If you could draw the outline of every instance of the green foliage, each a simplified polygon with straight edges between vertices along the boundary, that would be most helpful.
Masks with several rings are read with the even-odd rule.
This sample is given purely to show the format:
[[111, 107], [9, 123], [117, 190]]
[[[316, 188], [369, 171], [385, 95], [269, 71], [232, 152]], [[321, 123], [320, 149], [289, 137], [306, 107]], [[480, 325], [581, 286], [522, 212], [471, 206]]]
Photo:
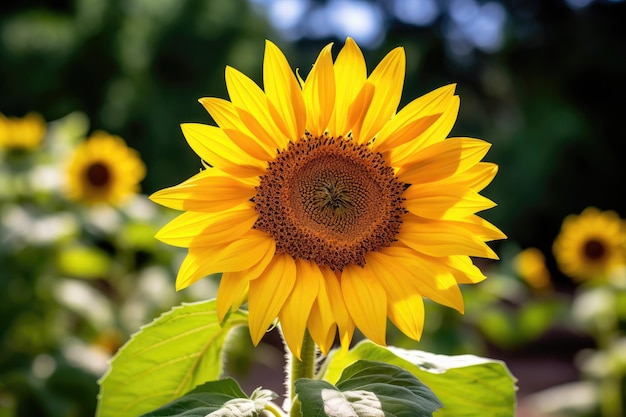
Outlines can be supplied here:
[[216, 379], [220, 376], [222, 368], [222, 352], [227, 334], [235, 326], [247, 324], [247, 314], [240, 311], [233, 312], [222, 326], [218, 321], [214, 300], [208, 301], [181, 305], [164, 314], [152, 323], [142, 328], [113, 358], [109, 371], [100, 381], [101, 387], [97, 412], [97, 416], [133, 417], [152, 410], [180, 397], [202, 383]]
[[161, 416], [176, 417], [205, 417], [211, 413], [211, 417], [257, 417], [270, 401], [278, 396], [269, 390], [256, 389], [249, 399], [234, 379], [227, 378], [219, 381], [211, 381], [199, 386], [187, 394], [158, 409], [145, 414], [141, 417], [157, 417]]
[[424, 352], [382, 347], [365, 340], [347, 353], [336, 352], [329, 358], [321, 377], [330, 382], [341, 381], [342, 370], [355, 361], [364, 359], [394, 365], [409, 372], [429, 387], [444, 405], [436, 416], [475, 417], [482, 416], [505, 417], [513, 417], [515, 412], [515, 379], [509, 372], [504, 363], [471, 355], [451, 356], [437, 355]]
[[396, 366], [388, 364], [361, 360], [354, 363], [345, 369], [335, 386], [325, 381], [320, 381], [303, 378], [295, 382], [295, 387], [301, 406], [302, 417], [324, 416], [328, 417], [369, 416], [407, 416], [424, 417], [431, 416], [434, 411], [442, 406], [433, 392], [410, 373]]

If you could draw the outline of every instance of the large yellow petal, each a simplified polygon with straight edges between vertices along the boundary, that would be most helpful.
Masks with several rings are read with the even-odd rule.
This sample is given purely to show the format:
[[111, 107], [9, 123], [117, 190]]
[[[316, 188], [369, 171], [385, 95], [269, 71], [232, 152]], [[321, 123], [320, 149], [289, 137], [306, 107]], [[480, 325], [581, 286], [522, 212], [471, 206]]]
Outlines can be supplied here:
[[385, 346], [387, 307], [387, 297], [384, 289], [373, 274], [372, 270], [367, 267], [363, 268], [359, 266], [351, 264], [343, 269], [341, 279], [341, 284], [344, 301], [356, 325], [362, 332], [367, 337], [374, 342]]
[[400, 168], [397, 174], [400, 180], [409, 184], [414, 184], [425, 183], [444, 179], [463, 172], [476, 165], [486, 154], [491, 146], [489, 143], [478, 139], [464, 138], [451, 138], [430, 146], [415, 155], [410, 162]]
[[273, 104], [284, 123], [286, 130], [286, 135], [295, 141], [303, 136], [305, 130], [306, 116], [306, 111], [301, 89], [287, 60], [278, 47], [270, 41], [266, 40], [263, 69], [264, 89], [269, 101]]
[[461, 219], [457, 219], [451, 223], [458, 225], [460, 227], [465, 228], [471, 233], [482, 240], [487, 241], [506, 239], [507, 237], [500, 229], [478, 215], [471, 215]]
[[444, 189], [450, 187], [457, 187], [461, 186], [473, 191], [478, 192], [482, 190], [488, 185], [490, 184], [498, 171], [498, 167], [496, 164], [488, 162], [480, 162], [469, 168], [460, 175], [455, 175], [451, 177], [444, 178], [440, 180], [422, 184], [419, 186], [435, 189]]
[[217, 169], [212, 168], [204, 170], [178, 185], [160, 190], [152, 194], [149, 198], [160, 205], [179, 210], [206, 212], [214, 212], [226, 210], [237, 206], [249, 200], [256, 195], [255, 187], [258, 183], [259, 178], [242, 179], [244, 178], [235, 179]]
[[336, 137], [341, 136], [347, 136], [352, 127], [352, 124], [355, 120], [350, 119], [349, 114], [350, 106], [358, 94], [366, 80], [367, 76], [367, 71], [365, 61], [362, 52], [352, 38], [348, 37], [344, 46], [339, 53], [334, 64], [334, 70], [337, 89], [334, 108], [328, 128], [331, 135]]
[[273, 159], [276, 154], [276, 149], [274, 143], [268, 143], [261, 138], [254, 136], [247, 127], [240, 119], [236, 109], [232, 103], [223, 99], [211, 97], [206, 97], [199, 100], [215, 121], [237, 146], [250, 155], [260, 160], [265, 161]]
[[268, 248], [275, 244], [273, 238], [265, 233], [252, 229], [242, 236], [227, 244], [212, 246], [191, 246], [179, 270], [176, 281], [176, 290], [182, 290], [203, 277], [213, 273], [239, 271], [251, 268], [267, 256]]
[[240, 271], [236, 272], [223, 273], [220, 281], [216, 298], [216, 304], [218, 319], [222, 324], [228, 313], [237, 309], [242, 305], [247, 297], [249, 289], [249, 284], [250, 280], [246, 273], [248, 271]]
[[273, 114], [277, 112], [272, 103], [269, 102], [265, 94], [255, 82], [239, 71], [231, 67], [226, 67], [226, 80], [227, 88], [231, 101], [235, 107], [240, 118], [254, 136], [265, 143], [270, 144], [279, 149], [283, 149], [292, 138], [287, 137], [284, 132], [276, 123]]
[[236, 310], [243, 304], [247, 297], [249, 288], [249, 282], [258, 277], [263, 273], [275, 255], [275, 244], [273, 240], [266, 246], [266, 252], [259, 262], [250, 268], [241, 271], [227, 272], [223, 272], [218, 291], [216, 305], [219, 322], [224, 320], [225, 315], [231, 310]]
[[408, 336], [416, 340], [420, 340], [423, 329], [424, 323], [424, 305], [422, 297], [422, 293], [417, 291], [412, 283], [407, 283], [408, 277], [402, 274], [399, 274], [397, 269], [398, 259], [379, 252], [371, 252], [366, 255], [366, 267], [371, 268], [381, 284], [385, 289], [387, 295], [388, 305], [387, 304], [388, 315], [391, 321]]
[[398, 246], [393, 246], [385, 248], [381, 251], [383, 255], [388, 256], [388, 264], [395, 265], [394, 272], [400, 277], [407, 280], [402, 282], [407, 286], [409, 292], [412, 291], [419, 292], [424, 296], [437, 303], [453, 308], [462, 313], [464, 310], [464, 304], [461, 292], [454, 277], [445, 265], [440, 258], [435, 258], [422, 255], [409, 248]]
[[155, 237], [163, 242], [174, 246], [189, 247], [192, 243], [205, 246], [218, 245], [224, 242], [233, 240], [251, 229], [258, 216], [252, 203], [248, 202], [228, 210], [210, 213], [198, 212], [185, 212], [171, 221], [158, 231]]
[[305, 103], [307, 116], [306, 126], [308, 131], [314, 136], [319, 136], [323, 135], [327, 127], [334, 108], [336, 86], [331, 53], [332, 43], [322, 49], [312, 69], [308, 75], [303, 86], [302, 92]]
[[460, 104], [460, 100], [458, 96], [454, 95], [449, 97], [446, 107], [440, 117], [428, 128], [415, 139], [383, 153], [392, 166], [401, 166], [406, 164], [413, 160], [414, 156], [420, 153], [422, 149], [425, 149], [432, 145], [440, 142], [446, 139], [450, 133], [456, 121], [458, 115]]
[[[402, 109], [387, 123], [383, 127], [376, 137], [372, 147], [379, 152], [384, 152], [411, 141], [417, 141], [422, 142], [419, 137], [434, 124], [449, 107], [454, 96], [455, 84], [451, 84], [435, 90], [414, 100]], [[441, 140], [445, 139], [444, 135]]]
[[480, 211], [494, 207], [496, 204], [487, 198], [463, 186], [456, 185], [444, 186], [437, 184], [437, 186], [432, 186], [433, 182], [424, 184], [415, 184], [411, 186], [405, 191], [403, 195], [405, 199], [405, 208], [410, 212], [418, 216], [430, 219], [457, 219], [465, 217]]
[[332, 303], [331, 305], [334, 318], [337, 324], [340, 342], [343, 350], [347, 350], [349, 348], [355, 329], [355, 324], [345, 303], [343, 296], [339, 274], [326, 267], [321, 268], [325, 280], [328, 296]]
[[474, 284], [482, 281], [487, 278], [482, 272], [472, 261], [468, 256], [448, 256], [445, 262], [450, 269], [456, 280], [460, 284]]
[[320, 278], [319, 291], [316, 299], [311, 309], [308, 322], [308, 327], [312, 338], [320, 348], [323, 354], [327, 354], [332, 347], [337, 330], [336, 324], [333, 313], [332, 305], [334, 301], [329, 296], [325, 276], [320, 269]]
[[291, 256], [284, 254], [277, 254], [272, 260], [263, 273], [257, 278], [250, 282], [248, 301], [249, 319], [248, 319], [251, 337], [254, 344], [257, 345], [267, 330], [271, 323], [275, 320], [292, 290], [296, 281], [296, 264]]
[[499, 259], [492, 249], [484, 243], [482, 238], [473, 234], [464, 223], [445, 220], [440, 221], [421, 219], [411, 215], [405, 215], [397, 239], [409, 247], [423, 254], [435, 257], [443, 257], [453, 255], [466, 255], [494, 259]]
[[208, 125], [193, 123], [181, 124], [181, 128], [186, 139], [191, 148], [205, 161], [211, 165], [216, 167], [225, 172], [237, 177], [247, 177], [260, 176], [264, 174], [266, 169], [266, 161], [258, 159], [246, 152], [232, 141], [232, 139], [221, 129], [217, 127]]
[[361, 124], [353, 127], [353, 137], [357, 143], [366, 143], [371, 140], [390, 119], [395, 114], [400, 100], [404, 82], [406, 61], [404, 49], [399, 47], [388, 53], [369, 76], [367, 82], [374, 86], [374, 93], [370, 104]]
[[357, 135], [366, 115], [375, 92], [375, 88], [373, 84], [369, 82], [365, 82], [356, 97], [350, 105], [348, 109], [348, 126], [351, 126], [351, 135], [353, 138], [356, 133]]
[[279, 314], [280, 323], [285, 341], [291, 352], [300, 360], [300, 355], [305, 332], [311, 309], [319, 291], [321, 281], [323, 278], [319, 267], [315, 264], [309, 261], [298, 259], [296, 262], [296, 280], [291, 293], [285, 302]]

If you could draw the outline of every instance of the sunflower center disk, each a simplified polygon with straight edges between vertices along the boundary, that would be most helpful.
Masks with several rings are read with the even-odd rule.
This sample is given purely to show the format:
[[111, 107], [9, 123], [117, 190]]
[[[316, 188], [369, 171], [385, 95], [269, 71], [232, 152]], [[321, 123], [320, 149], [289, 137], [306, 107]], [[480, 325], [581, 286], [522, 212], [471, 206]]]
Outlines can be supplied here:
[[605, 245], [600, 241], [593, 239], [585, 243], [583, 250], [584, 254], [589, 260], [596, 261], [600, 260], [604, 257], [606, 250]]
[[349, 264], [365, 265], [365, 253], [388, 246], [394, 241], [402, 222], [402, 216], [405, 212], [402, 195], [404, 184], [397, 179], [392, 168], [386, 164], [381, 154], [373, 152], [367, 147], [342, 138], [305, 136], [279, 153], [274, 161], [270, 162], [266, 173], [262, 178], [255, 197], [255, 208], [259, 215], [254, 227], [273, 235], [278, 253], [287, 253], [293, 257], [312, 261], [339, 271]]
[[108, 184], [111, 175], [109, 169], [105, 164], [97, 162], [89, 166], [86, 171], [86, 176], [87, 180], [92, 186], [97, 187], [102, 187]]

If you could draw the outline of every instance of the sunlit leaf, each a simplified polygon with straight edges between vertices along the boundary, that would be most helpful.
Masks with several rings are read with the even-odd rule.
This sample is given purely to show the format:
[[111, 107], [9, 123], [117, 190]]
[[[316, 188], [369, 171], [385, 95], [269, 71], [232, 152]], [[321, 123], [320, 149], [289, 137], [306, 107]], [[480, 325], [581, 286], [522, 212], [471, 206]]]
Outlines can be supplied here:
[[96, 416], [135, 417], [164, 405], [177, 398], [181, 397], [198, 385], [211, 380], [215, 380], [220, 376], [222, 368], [222, 351], [226, 336], [233, 327], [247, 324], [247, 314], [240, 311], [233, 312], [222, 326], [218, 323], [215, 300], [177, 306], [140, 330], [114, 357], [109, 370], [100, 382], [99, 401]]
[[432, 391], [410, 373], [396, 366], [389, 364], [360, 360], [346, 368], [335, 386], [326, 381], [313, 380], [304, 378], [295, 381], [295, 387], [303, 417], [405, 417], [427, 417], [432, 415], [441, 405]]
[[366, 359], [395, 365], [409, 372], [430, 388], [444, 406], [436, 413], [436, 417], [481, 417], [485, 416], [496, 417], [511, 417], [515, 415], [515, 380], [503, 362], [470, 355], [449, 356], [428, 353], [420, 351], [378, 346], [368, 341], [364, 341], [347, 353], [335, 352], [329, 357], [320, 377], [333, 384], [340, 379], [343, 369], [358, 360]]

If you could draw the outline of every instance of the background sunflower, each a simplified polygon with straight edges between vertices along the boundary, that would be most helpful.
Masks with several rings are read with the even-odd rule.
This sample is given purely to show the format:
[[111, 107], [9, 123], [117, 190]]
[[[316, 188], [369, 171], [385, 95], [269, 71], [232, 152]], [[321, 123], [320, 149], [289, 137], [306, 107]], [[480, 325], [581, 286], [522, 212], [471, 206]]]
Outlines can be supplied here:
[[553, 249], [556, 260], [560, 269], [566, 274], [578, 280], [597, 279], [606, 279], [616, 267], [624, 267], [626, 260], [626, 231], [623, 220], [613, 211], [601, 211], [593, 207], [585, 209], [580, 215], [571, 215], [564, 219], [561, 230], [554, 243]]
[[87, 204], [107, 203], [113, 205], [119, 204], [130, 197], [138, 193], [140, 189], [140, 181], [145, 177], [145, 166], [136, 151], [128, 147], [122, 138], [102, 132], [96, 132], [88, 138], [76, 148], [68, 163], [66, 177], [67, 194], [69, 198]]

